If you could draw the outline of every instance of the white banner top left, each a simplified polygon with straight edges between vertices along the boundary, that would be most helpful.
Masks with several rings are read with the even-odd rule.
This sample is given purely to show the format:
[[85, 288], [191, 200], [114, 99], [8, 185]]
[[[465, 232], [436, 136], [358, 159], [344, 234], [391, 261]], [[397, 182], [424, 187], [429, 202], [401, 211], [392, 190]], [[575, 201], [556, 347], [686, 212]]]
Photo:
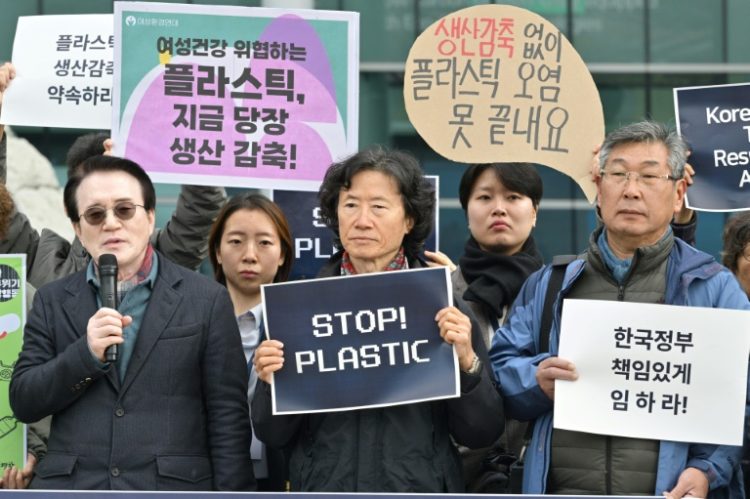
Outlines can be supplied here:
[[89, 15], [55, 15], [19, 17], [14, 44], [12, 61], [16, 69], [16, 77], [4, 95], [0, 123], [12, 125], [97, 129], [109, 129], [111, 125], [112, 109], [111, 101], [113, 66], [113, 16], [109, 14], [93, 14]]

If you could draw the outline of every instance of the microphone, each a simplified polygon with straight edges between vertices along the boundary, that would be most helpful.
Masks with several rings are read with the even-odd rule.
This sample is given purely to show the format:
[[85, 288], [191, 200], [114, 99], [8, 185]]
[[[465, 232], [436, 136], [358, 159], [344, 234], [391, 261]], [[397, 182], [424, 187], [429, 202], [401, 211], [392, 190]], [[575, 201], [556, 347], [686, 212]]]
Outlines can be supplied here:
[[[102, 254], [99, 258], [98, 264], [100, 285], [99, 290], [101, 303], [102, 307], [116, 309], [118, 304], [117, 285], [118, 264], [116, 256], [112, 254]], [[118, 357], [119, 351], [117, 344], [112, 344], [105, 350], [105, 362], [116, 362]]]

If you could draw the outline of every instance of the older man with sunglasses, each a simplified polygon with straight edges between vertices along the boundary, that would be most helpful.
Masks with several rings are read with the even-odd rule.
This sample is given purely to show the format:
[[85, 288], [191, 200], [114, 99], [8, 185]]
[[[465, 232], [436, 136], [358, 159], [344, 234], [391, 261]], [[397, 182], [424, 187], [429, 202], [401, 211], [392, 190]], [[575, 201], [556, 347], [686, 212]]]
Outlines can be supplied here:
[[[532, 494], [609, 495], [655, 495], [709, 497], [743, 497], [738, 474], [740, 447], [618, 437], [554, 429], [552, 423], [556, 379], [574, 381], [580, 376], [572, 362], [557, 356], [561, 307], [557, 305], [551, 331], [540, 331], [540, 320], [552, 271], [549, 265], [528, 278], [503, 327], [496, 332], [490, 353], [493, 369], [504, 397], [506, 409], [512, 417], [533, 422], [533, 436], [526, 455], [522, 492]], [[683, 178], [687, 148], [680, 136], [658, 123], [640, 122], [610, 132], [601, 147], [596, 183], [602, 225], [592, 233], [587, 252], [568, 265], [555, 304], [566, 298], [595, 299], [750, 310], [750, 304], [730, 272], [709, 256], [674, 237], [669, 222], [681, 208], [686, 186]], [[549, 352], [539, 350], [541, 335], [549, 335]]]
[[[47, 455], [38, 465], [30, 488], [57, 489], [172, 490], [254, 490], [255, 484], [247, 447], [251, 434], [246, 397], [247, 383], [246, 367], [232, 305], [225, 289], [209, 279], [173, 263], [151, 247], [149, 239], [154, 227], [155, 191], [146, 173], [130, 160], [107, 156], [96, 156], [86, 160], [65, 187], [64, 202], [78, 239], [92, 258], [86, 269], [39, 288], [25, 329], [23, 349], [11, 378], [11, 405], [17, 418], [25, 423], [53, 415]], [[98, 263], [103, 254], [115, 255], [118, 265], [117, 283], [120, 299], [117, 309], [103, 307], [99, 297], [102, 277]], [[113, 344], [120, 347], [116, 361], [110, 361], [104, 354]]]

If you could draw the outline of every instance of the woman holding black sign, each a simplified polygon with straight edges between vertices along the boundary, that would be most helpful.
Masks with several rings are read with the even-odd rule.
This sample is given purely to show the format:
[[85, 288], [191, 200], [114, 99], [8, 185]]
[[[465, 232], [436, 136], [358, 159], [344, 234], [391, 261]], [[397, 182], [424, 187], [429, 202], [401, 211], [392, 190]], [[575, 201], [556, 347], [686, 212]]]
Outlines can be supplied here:
[[[309, 492], [463, 492], [460, 460], [451, 439], [469, 447], [487, 446], [498, 438], [503, 428], [502, 403], [488, 372], [486, 354], [475, 354], [482, 338], [473, 333], [470, 318], [454, 307], [446, 307], [438, 312], [436, 319], [443, 340], [454, 345], [459, 359], [461, 394], [460, 398], [380, 408], [299, 415], [271, 416], [270, 375], [284, 366], [284, 347], [279, 341], [265, 340], [256, 350], [255, 367], [260, 380], [252, 406], [253, 423], [260, 439], [270, 446], [284, 447], [289, 453], [291, 490]], [[335, 234], [342, 251], [333, 256], [320, 273], [321, 277], [352, 275], [390, 270], [396, 271], [427, 266], [420, 255], [424, 241], [430, 232], [435, 206], [434, 192], [415, 159], [404, 153], [376, 148], [363, 151], [329, 168], [319, 192], [322, 217]]]

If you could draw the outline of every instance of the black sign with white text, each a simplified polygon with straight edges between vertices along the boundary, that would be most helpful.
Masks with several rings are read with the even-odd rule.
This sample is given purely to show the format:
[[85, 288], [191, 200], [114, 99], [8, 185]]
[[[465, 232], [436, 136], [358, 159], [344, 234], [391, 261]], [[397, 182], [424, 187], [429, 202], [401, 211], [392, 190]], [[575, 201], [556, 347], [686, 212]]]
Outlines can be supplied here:
[[441, 339], [435, 317], [438, 311], [452, 303], [451, 288], [447, 268], [441, 267], [271, 284], [262, 286], [264, 312], [268, 336], [284, 344], [284, 368], [274, 373], [273, 392], [274, 414], [329, 411], [384, 406], [459, 396], [458, 367], [452, 346]]
[[714, 86], [674, 88], [676, 116], [679, 132], [688, 143], [692, 152], [688, 160], [696, 172], [694, 183], [687, 191], [687, 204], [691, 209], [706, 211], [736, 211], [750, 209], [750, 84], [735, 84]]

